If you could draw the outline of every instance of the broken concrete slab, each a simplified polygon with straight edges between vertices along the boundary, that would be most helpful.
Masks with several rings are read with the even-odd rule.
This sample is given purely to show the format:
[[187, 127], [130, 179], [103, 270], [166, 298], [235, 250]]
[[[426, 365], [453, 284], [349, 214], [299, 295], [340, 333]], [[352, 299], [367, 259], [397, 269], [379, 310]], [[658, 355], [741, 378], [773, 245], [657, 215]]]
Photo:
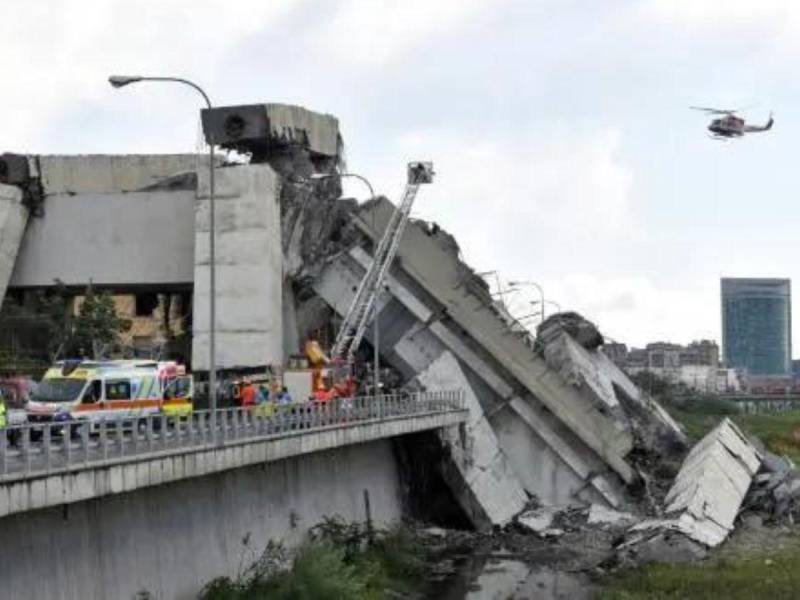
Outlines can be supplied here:
[[450, 389], [464, 390], [465, 403], [470, 415], [463, 434], [450, 429], [442, 430], [439, 435], [450, 451], [449, 455], [456, 473], [460, 474], [462, 481], [451, 484], [451, 489], [462, 490], [457, 498], [467, 514], [472, 516], [476, 528], [483, 529], [493, 526], [503, 526], [522, 510], [527, 500], [527, 495], [503, 453], [499, 449], [497, 437], [485, 417], [479, 402], [469, 382], [455, 357], [449, 351], [445, 351], [425, 369], [416, 379], [427, 390]]
[[524, 527], [537, 534], [543, 534], [546, 530], [550, 529], [556, 516], [562, 510], [558, 507], [547, 506], [543, 506], [538, 508], [527, 511], [517, 516], [517, 522]]
[[[631, 432], [653, 452], [671, 454], [686, 447], [686, 436], [677, 422], [651, 397], [638, 388], [619, 367], [597, 348], [589, 348], [572, 337], [569, 327], [561, 327], [559, 320], [553, 320], [545, 330], [546, 337], [537, 339], [537, 347], [549, 367], [554, 370], [565, 383], [579, 391], [590, 404], [615, 419], [619, 427]], [[573, 313], [572, 321], [577, 321], [582, 317]], [[595, 329], [587, 320], [586, 328]]]
[[621, 526], [629, 526], [641, 520], [641, 518], [631, 513], [618, 511], [611, 509], [599, 504], [592, 504], [590, 507], [587, 520], [587, 524], [593, 525], [598, 524], [602, 525]]
[[678, 533], [706, 547], [714, 547], [721, 543], [733, 529], [734, 522], [750, 485], [761, 463], [761, 456], [733, 422], [726, 418], [693, 447], [687, 456], [666, 497], [665, 518], [645, 520], [629, 530], [629, 540], [624, 546], [639, 546], [658, 536], [664, 537], [668, 533]]
[[762, 452], [762, 469], [768, 472], [775, 473], [784, 473], [793, 470], [795, 467], [794, 463], [786, 456], [780, 456], [768, 451]]
[[575, 312], [561, 312], [551, 316], [537, 327], [537, 339], [546, 343], [553, 336], [557, 336], [562, 330], [583, 347], [591, 351], [604, 343], [604, 338], [597, 327], [591, 322]]

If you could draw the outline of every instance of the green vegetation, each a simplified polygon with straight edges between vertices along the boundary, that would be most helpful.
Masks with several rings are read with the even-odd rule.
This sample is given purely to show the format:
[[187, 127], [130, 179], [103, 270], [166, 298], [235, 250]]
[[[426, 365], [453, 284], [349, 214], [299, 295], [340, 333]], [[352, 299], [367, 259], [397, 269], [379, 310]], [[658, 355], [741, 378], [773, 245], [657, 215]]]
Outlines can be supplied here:
[[675, 401], [666, 402], [665, 406], [673, 416], [683, 424], [688, 435], [695, 440], [700, 438], [718, 423], [723, 417], [728, 416], [745, 432], [759, 438], [771, 452], [791, 458], [796, 464], [800, 464], [800, 410], [769, 414], [751, 415], [740, 414], [737, 406], [730, 402], [708, 397], [699, 397], [685, 400], [679, 403]]
[[620, 573], [609, 580], [604, 590], [599, 593], [599, 598], [603, 600], [697, 599], [720, 598], [731, 600], [761, 598], [779, 599], [797, 598], [800, 591], [800, 536], [794, 535], [786, 546], [778, 550], [757, 552], [744, 557], [727, 558], [688, 564], [653, 564], [633, 570]]
[[95, 359], [107, 357], [111, 352], [118, 350], [120, 334], [130, 329], [131, 321], [118, 316], [112, 295], [107, 292], [96, 292], [90, 284], [87, 288], [83, 301], [80, 305], [77, 315], [66, 323], [66, 332], [63, 349], [67, 356], [90, 356]]
[[701, 438], [723, 418], [729, 416], [744, 431], [759, 438], [772, 453], [789, 456], [796, 464], [800, 464], [800, 411], [789, 411], [780, 413], [757, 415], [740, 415], [739, 408], [734, 402], [723, 400], [713, 396], [691, 396], [688, 389], [683, 386], [671, 384], [649, 372], [640, 372], [632, 378], [641, 388], [650, 391], [662, 404], [683, 426], [691, 439], [696, 440]]
[[16, 302], [12, 297], [6, 297], [0, 310], [0, 373], [24, 373], [40, 376], [45, 367], [55, 360], [63, 358], [103, 358], [119, 352], [120, 334], [130, 329], [131, 321], [120, 317], [117, 313], [112, 295], [107, 292], [98, 292], [89, 283], [76, 313], [74, 309], [74, 300], [63, 284], [48, 292], [40, 291], [30, 295], [22, 302]]
[[256, 600], [260, 599], [281, 600], [376, 600], [386, 597], [388, 589], [396, 594], [409, 591], [414, 582], [419, 580], [424, 568], [424, 561], [420, 547], [412, 533], [403, 527], [377, 531], [357, 523], [348, 523], [333, 517], [312, 529], [309, 541], [297, 551], [291, 559], [280, 544], [270, 543], [259, 559], [234, 578], [223, 577], [215, 579], [205, 587], [200, 596], [201, 600]]

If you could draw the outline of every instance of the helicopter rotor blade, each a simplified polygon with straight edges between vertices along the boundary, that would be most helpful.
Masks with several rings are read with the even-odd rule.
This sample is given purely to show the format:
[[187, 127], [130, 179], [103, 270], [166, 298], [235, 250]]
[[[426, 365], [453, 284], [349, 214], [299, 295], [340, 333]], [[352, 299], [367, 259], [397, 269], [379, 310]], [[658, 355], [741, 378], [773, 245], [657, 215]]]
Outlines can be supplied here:
[[696, 110], [708, 113], [708, 114], [731, 115], [735, 114], [737, 110], [721, 109], [707, 107], [689, 106], [690, 109]]

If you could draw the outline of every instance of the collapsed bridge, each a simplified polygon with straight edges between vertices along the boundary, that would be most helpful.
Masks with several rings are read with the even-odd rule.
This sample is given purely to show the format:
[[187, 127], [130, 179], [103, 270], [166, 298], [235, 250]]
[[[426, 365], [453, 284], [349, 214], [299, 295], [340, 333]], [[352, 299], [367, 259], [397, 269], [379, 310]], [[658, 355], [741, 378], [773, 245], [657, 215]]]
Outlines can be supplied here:
[[[635, 458], [642, 450], [653, 452], [684, 441], [680, 429], [655, 401], [636, 387], [604, 354], [599, 342], [586, 343], [564, 317], [549, 319], [535, 340], [491, 296], [484, 282], [460, 259], [458, 243], [446, 230], [413, 220], [403, 234], [376, 311], [381, 333], [380, 354], [404, 387], [422, 390], [463, 389], [470, 417], [464, 430], [445, 429], [438, 433], [443, 450], [441, 474], [476, 528], [507, 524], [534, 497], [545, 504], [600, 504], [623, 507], [642, 480]], [[250, 163], [220, 161], [217, 167], [217, 367], [230, 374], [282, 365], [316, 332], [334, 329], [348, 308], [395, 207], [382, 196], [361, 205], [343, 198], [335, 176], [310, 186], [314, 175], [336, 176], [342, 164], [342, 142], [335, 117], [281, 104], [221, 108], [217, 119], [205, 114], [204, 124], [218, 128], [214, 137], [222, 146], [251, 154]], [[45, 289], [58, 283], [76, 291], [88, 283], [111, 290], [189, 290], [193, 293], [192, 366], [196, 373], [208, 370], [209, 188], [206, 163], [191, 155], [113, 156], [2, 156], [0, 165], [0, 295]], [[237, 128], [225, 128], [234, 118]]]

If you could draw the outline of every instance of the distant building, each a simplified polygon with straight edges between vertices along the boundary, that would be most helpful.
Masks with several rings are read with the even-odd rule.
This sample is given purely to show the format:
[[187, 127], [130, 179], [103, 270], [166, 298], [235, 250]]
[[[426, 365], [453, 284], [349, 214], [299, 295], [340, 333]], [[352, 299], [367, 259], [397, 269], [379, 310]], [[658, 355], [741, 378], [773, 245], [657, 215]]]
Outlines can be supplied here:
[[715, 367], [719, 366], [719, 346], [714, 340], [698, 340], [684, 346], [668, 342], [654, 342], [647, 345], [645, 349], [635, 348], [628, 349], [626, 345], [621, 343], [608, 343], [603, 346], [604, 353], [618, 365], [625, 368], [677, 368], [681, 366], [690, 365]]
[[723, 356], [726, 366], [745, 370], [752, 375], [788, 375], [791, 371], [791, 287], [789, 279], [762, 279], [722, 278], [721, 283], [721, 299]]
[[680, 360], [681, 354], [684, 349], [681, 345], [665, 342], [655, 342], [646, 345], [647, 357], [647, 364], [648, 368], [666, 369], [675, 369], [679, 368], [681, 364]]
[[791, 363], [792, 365], [792, 374], [796, 380], [797, 379], [800, 378], [800, 360], [793, 359]]
[[691, 365], [717, 367], [719, 364], [719, 347], [717, 343], [712, 340], [701, 340], [692, 342], [681, 351], [680, 362], [681, 366]]
[[629, 369], [634, 368], [646, 368], [648, 364], [648, 354], [645, 349], [637, 348], [631, 348], [628, 354], [625, 367]]

